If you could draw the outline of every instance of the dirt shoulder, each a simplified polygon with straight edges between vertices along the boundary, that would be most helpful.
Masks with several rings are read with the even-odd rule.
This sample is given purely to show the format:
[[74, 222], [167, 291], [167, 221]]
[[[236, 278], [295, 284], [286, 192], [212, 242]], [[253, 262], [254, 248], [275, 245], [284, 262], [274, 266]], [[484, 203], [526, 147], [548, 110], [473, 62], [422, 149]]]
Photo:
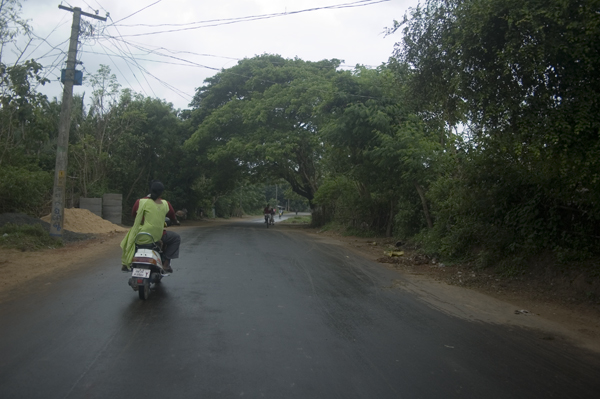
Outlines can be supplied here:
[[[393, 288], [410, 291], [434, 308], [452, 315], [470, 320], [513, 325], [537, 330], [541, 340], [565, 342], [600, 352], [600, 302], [597, 296], [588, 294], [598, 289], [597, 282], [584, 279], [580, 273], [542, 272], [534, 268], [524, 275], [518, 277], [502, 277], [487, 269], [475, 269], [466, 265], [444, 265], [420, 255], [416, 251], [395, 246], [397, 241], [383, 238], [369, 239], [341, 235], [335, 232], [306, 228], [300, 228], [304, 233], [343, 245], [357, 254], [380, 263], [382, 267], [398, 272], [399, 278], [391, 283]], [[390, 256], [389, 250], [396, 251], [398, 256]]]
[[[86, 232], [92, 230], [98, 232], [90, 235], [94, 237], [83, 240], [66, 242], [63, 247], [32, 252], [12, 249], [0, 248], [0, 287], [0, 302], [10, 298], [19, 287], [33, 281], [46, 278], [63, 273], [86, 267], [89, 261], [101, 256], [109, 251], [117, 250], [128, 229], [111, 224], [101, 225], [91, 216], [87, 218], [78, 213], [78, 225], [71, 220], [71, 228], [80, 228], [84, 227]], [[227, 221], [218, 220], [212, 221], [184, 222], [183, 226], [173, 226], [174, 231], [201, 226], [208, 227], [220, 223], [227, 223]], [[95, 222], [90, 228], [90, 219]], [[120, 265], [116, 264], [115, 270], [119, 269]]]
[[0, 248], [0, 273], [3, 277], [0, 281], [0, 302], [5, 300], [12, 295], [14, 290], [23, 285], [38, 279], [52, 276], [61, 273], [85, 267], [88, 261], [101, 256], [110, 248], [118, 248], [121, 241], [126, 234], [122, 232], [114, 233], [99, 234], [89, 240], [68, 243], [61, 248], [41, 250], [33, 252], [10, 249]]
[[[317, 239], [345, 247], [360, 256], [378, 262], [383, 266], [398, 273], [398, 278], [391, 281], [388, 289], [399, 289], [409, 291], [437, 310], [472, 321], [515, 325], [536, 330], [542, 340], [575, 344], [581, 347], [600, 352], [600, 305], [596, 302], [581, 297], [581, 289], [587, 287], [584, 282], [558, 276], [546, 276], [536, 279], [534, 275], [513, 279], [503, 278], [485, 270], [475, 271], [465, 266], [442, 266], [405, 248], [402, 256], [388, 257], [383, 253], [393, 247], [394, 242], [383, 239], [368, 239], [345, 236], [332, 232], [325, 232], [296, 225], [277, 224], [274, 229], [291, 233], [307, 234]], [[94, 239], [69, 243], [61, 248], [30, 252], [0, 249], [0, 272], [3, 277], [0, 283], [0, 302], [10, 297], [20, 285], [54, 275], [86, 267], [87, 262], [109, 251], [117, 250], [125, 232], [111, 232], [104, 234], [96, 234]], [[227, 220], [184, 221], [181, 226], [171, 227], [176, 231], [191, 228], [204, 228], [247, 219], [232, 218]]]

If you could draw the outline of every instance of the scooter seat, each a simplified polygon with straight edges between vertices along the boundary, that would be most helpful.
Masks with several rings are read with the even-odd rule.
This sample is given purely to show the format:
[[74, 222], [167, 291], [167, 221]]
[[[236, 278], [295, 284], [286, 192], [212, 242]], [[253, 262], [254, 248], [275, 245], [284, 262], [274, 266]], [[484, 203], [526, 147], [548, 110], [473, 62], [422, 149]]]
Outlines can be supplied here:
[[138, 244], [135, 246], [139, 249], [154, 249], [156, 247], [154, 243], [150, 243], [152, 244]]

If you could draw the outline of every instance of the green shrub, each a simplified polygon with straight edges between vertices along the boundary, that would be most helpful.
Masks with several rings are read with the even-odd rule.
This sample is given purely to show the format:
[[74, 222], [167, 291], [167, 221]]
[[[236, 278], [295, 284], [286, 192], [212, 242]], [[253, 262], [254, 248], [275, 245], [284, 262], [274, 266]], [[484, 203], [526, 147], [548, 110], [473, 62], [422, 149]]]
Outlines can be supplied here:
[[34, 166], [24, 167], [4, 166], [0, 168], [0, 191], [2, 194], [0, 197], [0, 213], [5, 213], [14, 212], [25, 213], [36, 217], [41, 214], [45, 205], [49, 203], [52, 193], [53, 178], [49, 172], [43, 171]]
[[40, 224], [28, 225], [19, 225], [8, 223], [1, 227], [0, 228], [0, 246], [7, 248], [13, 248], [25, 251], [32, 251], [47, 248], [53, 248], [60, 247], [63, 245], [61, 240], [57, 240], [51, 237], [48, 231], [45, 230]]
[[311, 222], [311, 216], [296, 216], [287, 219], [282, 222], [282, 223], [299, 224], [310, 224]]

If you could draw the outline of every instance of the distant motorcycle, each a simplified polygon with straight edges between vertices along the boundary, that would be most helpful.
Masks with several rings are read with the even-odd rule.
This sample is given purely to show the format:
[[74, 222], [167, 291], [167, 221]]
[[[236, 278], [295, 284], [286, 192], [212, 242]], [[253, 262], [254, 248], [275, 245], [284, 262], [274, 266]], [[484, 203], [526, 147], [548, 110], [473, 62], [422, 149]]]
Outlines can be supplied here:
[[185, 220], [187, 219], [187, 216], [188, 212], [186, 208], [181, 209], [183, 210], [179, 210], [176, 212], [176, 216], [178, 219]]
[[[132, 261], [131, 270], [131, 276], [128, 283], [134, 291], [137, 291], [140, 299], [144, 300], [148, 299], [150, 293], [150, 289], [153, 288], [161, 282], [162, 278], [169, 275], [163, 268], [164, 258], [163, 254], [165, 249], [161, 241], [155, 242], [148, 244], [139, 244], [138, 242], [142, 237], [147, 236], [152, 237], [151, 233], [141, 232], [137, 234], [135, 241], [135, 253]], [[170, 225], [170, 220], [166, 217], [166, 226]]]

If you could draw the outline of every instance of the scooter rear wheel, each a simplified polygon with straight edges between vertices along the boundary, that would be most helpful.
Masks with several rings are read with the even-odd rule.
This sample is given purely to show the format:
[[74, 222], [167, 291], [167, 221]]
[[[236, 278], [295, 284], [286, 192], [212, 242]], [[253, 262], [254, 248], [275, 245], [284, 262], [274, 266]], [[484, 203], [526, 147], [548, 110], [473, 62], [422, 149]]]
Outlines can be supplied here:
[[144, 285], [139, 285], [138, 291], [139, 297], [141, 300], [145, 300], [148, 299], [149, 295], [150, 287], [149, 289], [149, 284], [147, 280], [145, 280], [143, 284]]

